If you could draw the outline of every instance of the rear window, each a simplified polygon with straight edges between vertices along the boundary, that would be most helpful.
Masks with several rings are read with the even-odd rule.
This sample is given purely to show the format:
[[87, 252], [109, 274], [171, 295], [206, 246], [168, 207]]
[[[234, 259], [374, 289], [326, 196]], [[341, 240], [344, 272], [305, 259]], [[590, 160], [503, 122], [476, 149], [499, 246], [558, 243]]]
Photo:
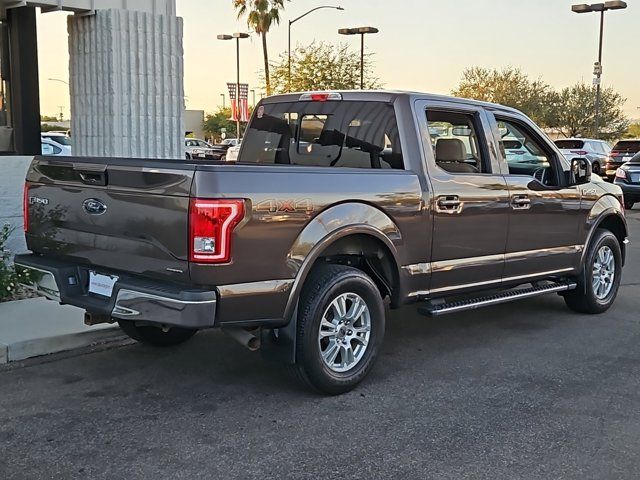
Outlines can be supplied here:
[[558, 148], [563, 149], [582, 149], [584, 145], [585, 142], [581, 140], [556, 140], [555, 143]]
[[507, 150], [513, 150], [522, 149], [523, 145], [520, 141], [516, 140], [506, 140], [506, 139], [502, 141], [504, 148]]
[[329, 101], [325, 102], [285, 102], [260, 106], [251, 122], [243, 140], [243, 145], [239, 162], [247, 163], [378, 169], [403, 169], [404, 165], [395, 113], [392, 105], [380, 102]]
[[617, 142], [613, 148], [613, 150], [617, 151], [638, 152], [640, 151], [640, 141], [636, 140], [632, 140], [628, 141], [621, 141]]
[[44, 135], [43, 137], [51, 140], [61, 145], [71, 146], [71, 141], [69, 137], [64, 136], [60, 135]]

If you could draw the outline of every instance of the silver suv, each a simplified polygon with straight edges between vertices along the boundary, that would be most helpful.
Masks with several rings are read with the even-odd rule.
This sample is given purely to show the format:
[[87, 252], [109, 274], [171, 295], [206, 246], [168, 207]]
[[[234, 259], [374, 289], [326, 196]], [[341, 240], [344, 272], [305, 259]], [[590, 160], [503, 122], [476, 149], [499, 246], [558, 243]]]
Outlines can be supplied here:
[[570, 138], [566, 139], [559, 139], [555, 141], [556, 146], [560, 149], [562, 154], [570, 161], [574, 158], [586, 158], [592, 163], [592, 172], [599, 175], [603, 173], [603, 169], [607, 158], [611, 151], [611, 146], [605, 141], [595, 139], [579, 138]]

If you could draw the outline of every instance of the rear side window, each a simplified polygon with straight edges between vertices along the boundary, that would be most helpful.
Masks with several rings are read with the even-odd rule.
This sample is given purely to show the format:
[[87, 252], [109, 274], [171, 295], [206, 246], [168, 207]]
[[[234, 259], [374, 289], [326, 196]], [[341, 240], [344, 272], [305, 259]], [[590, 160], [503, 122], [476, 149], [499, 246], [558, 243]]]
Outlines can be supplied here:
[[556, 140], [555, 143], [558, 148], [563, 149], [581, 149], [585, 146], [584, 145], [585, 142], [581, 140]]
[[403, 160], [395, 112], [391, 104], [380, 102], [328, 101], [324, 102], [287, 102], [262, 105], [255, 114], [244, 137], [239, 163], [275, 164], [376, 169], [404, 169]]
[[640, 151], [640, 141], [636, 140], [632, 140], [630, 141], [621, 141], [617, 142], [613, 148], [613, 150], [618, 151], [632, 152], [636, 152]]

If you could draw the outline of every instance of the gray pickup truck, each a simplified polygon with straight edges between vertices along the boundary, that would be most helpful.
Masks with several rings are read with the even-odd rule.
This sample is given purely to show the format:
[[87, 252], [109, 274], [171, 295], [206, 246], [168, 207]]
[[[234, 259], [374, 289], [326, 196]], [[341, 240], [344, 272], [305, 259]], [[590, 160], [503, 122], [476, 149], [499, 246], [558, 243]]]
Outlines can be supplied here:
[[[421, 93], [344, 91], [279, 95], [261, 100], [250, 122], [236, 163], [113, 158], [34, 158], [25, 185], [25, 233], [30, 254], [16, 256], [16, 263], [32, 287], [49, 298], [86, 309], [86, 323], [117, 322], [129, 337], [161, 347], [185, 342], [199, 330], [218, 327], [252, 350], [260, 349], [265, 357], [285, 362], [302, 382], [322, 393], [335, 394], [350, 390], [368, 374], [379, 354], [385, 331], [385, 310], [412, 303], [427, 317], [555, 292], [563, 296], [569, 309], [596, 314], [608, 309], [616, 297], [624, 262], [627, 231], [621, 189], [591, 175], [590, 163], [581, 157], [568, 162], [541, 130], [519, 111], [497, 105]], [[506, 141], [518, 141], [527, 154], [512, 155], [503, 148]]]

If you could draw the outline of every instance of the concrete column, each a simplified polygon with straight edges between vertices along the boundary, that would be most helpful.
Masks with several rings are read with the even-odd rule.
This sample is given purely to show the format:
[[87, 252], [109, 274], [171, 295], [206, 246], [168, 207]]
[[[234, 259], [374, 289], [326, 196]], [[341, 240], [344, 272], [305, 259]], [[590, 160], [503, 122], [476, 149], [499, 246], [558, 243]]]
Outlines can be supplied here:
[[92, 16], [70, 16], [68, 22], [70, 62], [71, 127], [74, 155], [87, 156], [142, 157], [153, 158], [184, 158], [184, 145], [183, 26], [182, 19], [174, 16], [115, 9], [97, 11]]

